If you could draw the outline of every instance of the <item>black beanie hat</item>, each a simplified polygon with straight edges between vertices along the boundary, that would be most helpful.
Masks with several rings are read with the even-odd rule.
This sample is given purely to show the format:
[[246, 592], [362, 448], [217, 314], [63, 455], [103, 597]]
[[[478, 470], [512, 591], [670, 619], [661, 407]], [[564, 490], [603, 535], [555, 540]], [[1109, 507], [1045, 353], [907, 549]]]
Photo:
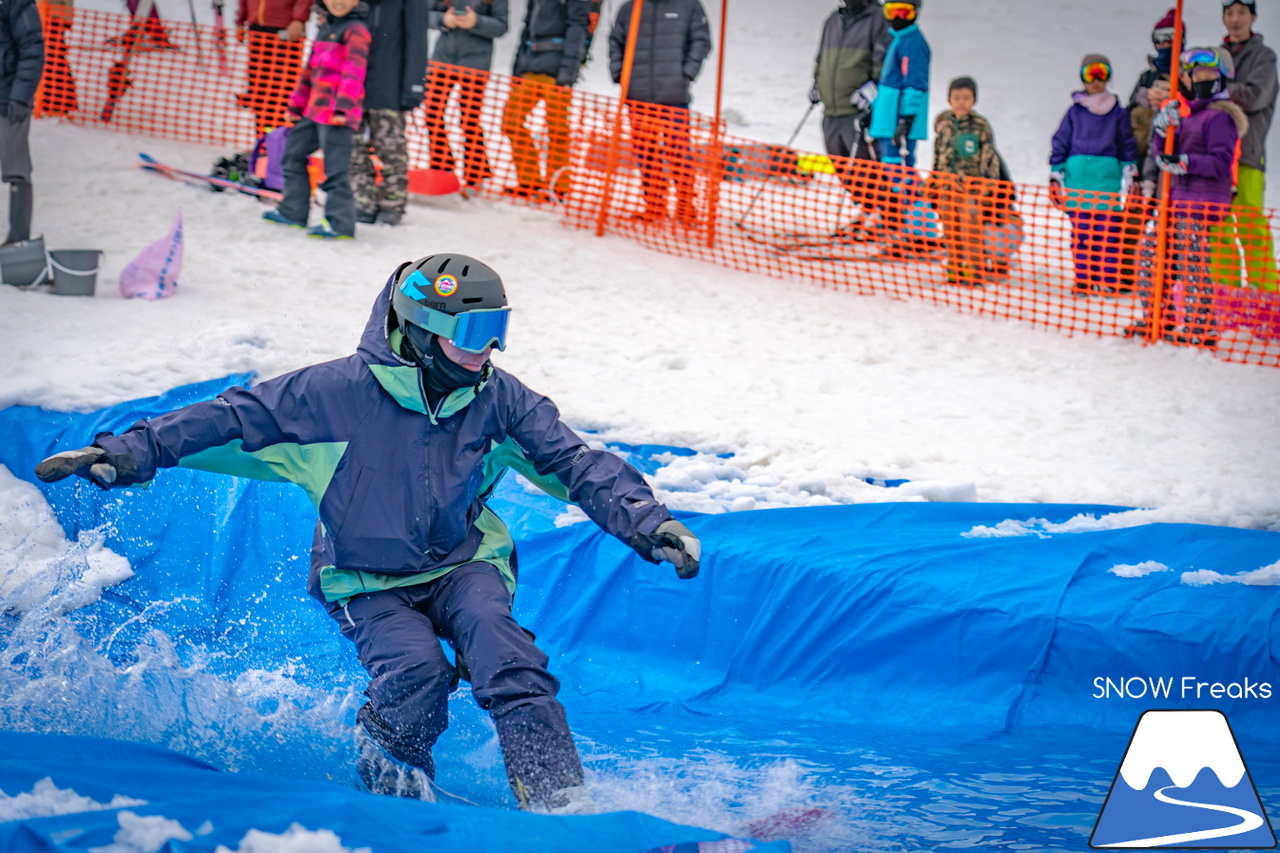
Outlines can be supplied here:
[[948, 89], [948, 97], [952, 91], [959, 89], [967, 89], [971, 91], [976, 102], [978, 95], [978, 88], [976, 82], [972, 77], [966, 76], [962, 76], [956, 78], [951, 81]]

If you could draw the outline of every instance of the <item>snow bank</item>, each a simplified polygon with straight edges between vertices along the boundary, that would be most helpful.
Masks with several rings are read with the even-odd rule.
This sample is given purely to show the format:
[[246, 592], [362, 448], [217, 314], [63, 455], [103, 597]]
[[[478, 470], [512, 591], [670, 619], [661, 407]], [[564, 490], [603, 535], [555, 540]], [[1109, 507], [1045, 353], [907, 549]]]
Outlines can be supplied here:
[[99, 803], [88, 797], [81, 796], [75, 790], [58, 788], [49, 776], [36, 782], [31, 791], [10, 796], [0, 789], [0, 823], [60, 815], [134, 807], [146, 805], [146, 801], [132, 798], [117, 794], [108, 803]]

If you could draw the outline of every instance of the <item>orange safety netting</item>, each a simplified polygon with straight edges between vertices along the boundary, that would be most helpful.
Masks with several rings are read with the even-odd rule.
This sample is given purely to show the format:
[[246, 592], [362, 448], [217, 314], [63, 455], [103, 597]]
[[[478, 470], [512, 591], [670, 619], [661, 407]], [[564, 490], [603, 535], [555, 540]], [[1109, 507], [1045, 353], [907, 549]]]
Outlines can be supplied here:
[[[729, 135], [704, 115], [554, 87], [546, 82], [433, 65], [428, 74], [426, 103], [409, 116], [410, 190], [430, 168], [454, 171], [470, 193], [558, 210], [566, 225], [626, 237], [657, 250], [744, 270], [907, 299], [919, 299], [1074, 334], [1127, 336], [1209, 349], [1228, 361], [1280, 366], [1280, 298], [1275, 256], [1275, 211], [1173, 204], [1163, 210], [1149, 200], [1076, 190], [1055, 196], [1048, 187], [972, 179], [865, 161], [830, 158]], [[140, 22], [124, 15], [45, 5], [47, 63], [36, 114], [142, 135], [245, 148], [263, 131], [277, 124], [306, 53], [272, 33], [221, 33], [212, 27], [169, 21]]]

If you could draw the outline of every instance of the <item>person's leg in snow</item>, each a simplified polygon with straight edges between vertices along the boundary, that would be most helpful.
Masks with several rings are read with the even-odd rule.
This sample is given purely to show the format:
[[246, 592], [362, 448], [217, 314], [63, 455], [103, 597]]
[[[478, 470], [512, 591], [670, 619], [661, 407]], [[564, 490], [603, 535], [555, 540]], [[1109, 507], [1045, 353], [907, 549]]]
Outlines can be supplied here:
[[366, 691], [370, 701], [359, 713], [359, 723], [394, 758], [435, 775], [431, 748], [447, 726], [447, 695], [456, 670], [441, 650], [437, 636], [450, 641], [467, 664], [476, 702], [494, 718], [510, 784], [522, 808], [542, 810], [581, 809], [587, 806], [581, 765], [562, 706], [555, 697], [560, 683], [546, 669], [548, 660], [511, 615], [511, 597], [499, 572], [488, 563], [465, 564], [432, 583], [358, 596], [332, 612], [344, 635], [355, 642], [360, 660], [373, 677]]

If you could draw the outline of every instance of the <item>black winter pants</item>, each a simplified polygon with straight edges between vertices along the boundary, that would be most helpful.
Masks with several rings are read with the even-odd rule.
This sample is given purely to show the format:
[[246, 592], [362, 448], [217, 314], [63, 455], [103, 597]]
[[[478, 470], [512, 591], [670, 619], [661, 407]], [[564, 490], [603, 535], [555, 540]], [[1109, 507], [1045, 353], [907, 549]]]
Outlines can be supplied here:
[[435, 775], [431, 748], [447, 727], [447, 699], [456, 670], [442, 650], [438, 637], [450, 641], [470, 669], [473, 695], [480, 707], [489, 712], [497, 730], [510, 783], [522, 807], [544, 803], [559, 789], [583, 784], [583, 773], [562, 705], [555, 698], [560, 682], [546, 670], [548, 660], [511, 615], [511, 597], [499, 572], [489, 563], [477, 562], [462, 565], [435, 582], [359, 595], [343, 607], [329, 606], [344, 635], [356, 644], [359, 659], [372, 678], [365, 692], [370, 701], [359, 711], [359, 721], [392, 756]]
[[355, 207], [350, 175], [354, 138], [353, 129], [343, 126], [322, 125], [306, 118], [300, 118], [289, 132], [283, 159], [284, 186], [283, 199], [276, 210], [294, 222], [306, 223], [309, 215], [310, 179], [307, 169], [308, 158], [318, 149], [323, 150], [325, 179], [319, 186], [326, 192], [325, 217], [333, 230], [343, 236], [353, 236], [355, 229]]

